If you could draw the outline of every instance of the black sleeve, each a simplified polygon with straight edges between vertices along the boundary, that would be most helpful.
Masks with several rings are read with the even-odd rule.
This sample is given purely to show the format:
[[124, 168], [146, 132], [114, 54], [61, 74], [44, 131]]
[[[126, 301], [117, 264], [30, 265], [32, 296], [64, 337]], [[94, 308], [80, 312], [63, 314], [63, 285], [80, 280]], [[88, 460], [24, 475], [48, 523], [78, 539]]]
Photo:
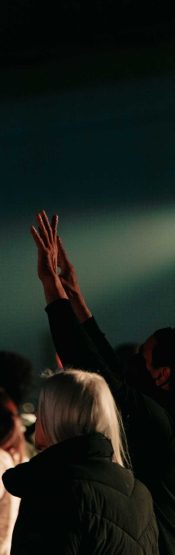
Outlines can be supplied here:
[[53, 302], [46, 307], [46, 311], [48, 316], [51, 333], [56, 351], [60, 358], [63, 366], [73, 366], [76, 368], [82, 368], [82, 369], [95, 371], [100, 373], [107, 370], [107, 366], [95, 345], [85, 330], [78, 321], [74, 314], [69, 300], [61, 299]]
[[115, 351], [109, 342], [106, 338], [105, 334], [102, 332], [93, 316], [92, 316], [83, 323], [81, 325], [98, 349], [99, 352], [112, 372], [113, 370], [117, 376], [122, 379], [124, 369], [122, 364], [119, 358], [115, 353]]
[[[79, 323], [73, 311], [69, 300], [63, 299], [58, 299], [47, 306], [46, 311], [48, 316], [51, 333], [56, 351], [64, 367], [73, 367], [96, 372], [101, 374], [107, 382], [110, 388], [116, 403], [120, 408], [125, 424], [131, 426], [127, 416], [132, 410], [132, 417], [137, 409], [137, 405], [141, 395], [131, 387], [126, 384], [125, 380], [120, 377], [119, 372], [112, 370], [110, 366], [103, 357], [103, 348], [101, 354], [100, 346], [103, 342], [104, 337], [93, 318], [90, 318], [86, 326]], [[92, 335], [94, 340], [92, 342]]]
[[64, 367], [69, 367], [80, 368], [85, 370], [94, 371], [101, 374], [106, 380], [117, 402], [118, 393], [122, 385], [116, 374], [113, 373], [108, 363], [104, 360], [103, 355], [98, 349], [98, 345], [94, 342], [84, 328], [78, 321], [73, 311], [69, 300], [61, 299], [53, 302], [46, 307], [46, 311], [48, 316], [51, 333], [57, 354], [58, 354]]
[[71, 366], [83, 368], [87, 370], [91, 370], [102, 373], [105, 372], [115, 373], [115, 379], [123, 380], [123, 369], [119, 360], [114, 350], [97, 324], [93, 317], [89, 318], [82, 324], [79, 323], [73, 311], [69, 300], [64, 299], [60, 299], [53, 302], [46, 307], [46, 311], [48, 316], [51, 333], [57, 354], [58, 354], [64, 366]]

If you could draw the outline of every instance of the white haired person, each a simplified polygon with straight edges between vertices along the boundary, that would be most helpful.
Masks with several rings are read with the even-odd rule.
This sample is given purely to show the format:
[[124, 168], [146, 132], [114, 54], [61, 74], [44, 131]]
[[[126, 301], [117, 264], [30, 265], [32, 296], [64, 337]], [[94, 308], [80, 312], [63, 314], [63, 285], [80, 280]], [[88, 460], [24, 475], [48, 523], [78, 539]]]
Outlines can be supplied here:
[[68, 369], [59, 371], [45, 380], [39, 399], [35, 438], [37, 448], [41, 451], [27, 463], [7, 471], [3, 477], [4, 485], [11, 494], [21, 497], [20, 508], [13, 535], [11, 555], [43, 555], [57, 553], [64, 555], [158, 555], [158, 533], [151, 495], [145, 486], [135, 478], [127, 462], [127, 452], [122, 423], [112, 395], [104, 378], [97, 374], [76, 369]]

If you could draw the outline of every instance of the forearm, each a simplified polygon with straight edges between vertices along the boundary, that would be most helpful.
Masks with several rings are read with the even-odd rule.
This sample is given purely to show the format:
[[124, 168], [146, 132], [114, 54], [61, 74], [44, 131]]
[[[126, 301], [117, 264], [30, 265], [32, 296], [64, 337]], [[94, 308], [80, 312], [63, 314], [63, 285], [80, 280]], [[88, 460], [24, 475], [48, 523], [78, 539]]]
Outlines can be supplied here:
[[56, 351], [60, 358], [64, 366], [70, 366], [79, 367], [83, 369], [92, 370], [97, 372], [106, 367], [93, 343], [76, 318], [69, 300], [65, 298], [57, 298], [46, 307], [46, 311], [48, 315], [49, 322], [51, 333]]
[[43, 280], [43, 285], [45, 297], [48, 306], [46, 309], [48, 315], [51, 332], [56, 351], [61, 360], [63, 365], [71, 365], [91, 370], [99, 371], [103, 373], [108, 370], [110, 373], [115, 372], [115, 378], [120, 379], [122, 374], [120, 364], [113, 349], [98, 326], [86, 304], [81, 294], [76, 296], [76, 308], [72, 306], [58, 276], [54, 276], [56, 277]]
[[88, 336], [83, 328], [79, 323], [76, 318], [69, 301], [65, 299], [61, 299], [52, 303], [45, 308], [48, 315], [49, 323], [52, 337], [55, 347], [64, 367], [71, 367], [78, 368], [99, 373], [105, 378], [115, 398], [118, 396], [121, 389], [121, 383], [110, 369], [89, 336]]
[[106, 338], [104, 333], [100, 329], [97, 323], [93, 317], [91, 312], [87, 305], [85, 300], [78, 284], [73, 293], [69, 297], [72, 308], [75, 315], [77, 319], [86, 333], [94, 344], [99, 353], [103, 358], [106, 364], [109, 366], [110, 370], [114, 370], [117, 376], [119, 377], [123, 375], [121, 364], [112, 347]]
[[59, 299], [68, 299], [68, 297], [64, 289], [58, 276], [54, 276], [56, 277], [51, 277], [43, 279], [42, 282], [46, 303], [49, 304]]
[[[42, 282], [46, 303], [49, 304], [59, 299], [67, 299], [68, 301], [68, 296], [60, 280], [59, 275], [55, 275], [54, 277], [44, 278]], [[71, 296], [70, 301], [71, 305], [76, 318], [77, 318], [78, 322], [83, 323], [87, 321], [87, 319], [91, 318], [92, 314], [89, 309], [82, 294], [75, 293]]]
[[71, 305], [75, 315], [78, 321], [83, 324], [90, 318], [92, 317], [92, 314], [86, 303], [84, 298], [82, 294], [78, 293], [75, 293], [70, 299]]

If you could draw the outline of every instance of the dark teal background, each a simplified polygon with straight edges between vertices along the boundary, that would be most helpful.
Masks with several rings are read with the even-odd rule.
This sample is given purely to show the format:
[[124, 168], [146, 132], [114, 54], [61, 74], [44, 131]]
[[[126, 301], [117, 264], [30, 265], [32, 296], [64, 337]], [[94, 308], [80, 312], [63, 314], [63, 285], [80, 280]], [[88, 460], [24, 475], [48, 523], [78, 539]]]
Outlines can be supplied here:
[[[36, 273], [36, 249], [30, 234], [30, 225], [35, 222], [35, 213], [44, 207], [50, 216], [56, 211], [60, 216], [60, 234], [77, 269], [83, 291], [94, 314], [113, 345], [126, 341], [141, 341], [157, 328], [174, 324], [175, 290], [175, 71], [164, 64], [158, 71], [149, 69], [149, 59], [142, 70], [141, 56], [137, 64], [137, 71], [126, 69], [131, 59], [113, 56], [113, 67], [109, 51], [103, 61], [103, 56], [91, 65], [86, 58], [84, 64], [75, 60], [67, 61], [59, 69], [59, 62], [32, 67], [2, 69], [1, 74], [1, 100], [0, 109], [1, 237], [0, 241], [1, 275], [0, 281], [1, 299], [1, 323], [0, 348], [18, 351], [30, 357], [37, 371], [56, 364], [44, 308], [45, 304], [43, 292]], [[157, 49], [157, 56], [162, 54]]]

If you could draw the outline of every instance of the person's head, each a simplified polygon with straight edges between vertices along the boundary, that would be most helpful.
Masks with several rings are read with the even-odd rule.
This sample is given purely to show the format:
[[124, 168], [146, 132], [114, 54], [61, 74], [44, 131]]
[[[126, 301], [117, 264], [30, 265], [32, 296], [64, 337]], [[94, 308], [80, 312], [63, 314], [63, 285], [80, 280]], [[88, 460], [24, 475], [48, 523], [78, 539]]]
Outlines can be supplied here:
[[14, 418], [18, 413], [16, 405], [14, 403], [9, 397], [3, 388], [0, 388], [0, 447], [5, 442], [12, 433], [14, 428]]
[[18, 411], [17, 407], [13, 401], [8, 395], [4, 389], [0, 387], [0, 448], [10, 453], [16, 463], [21, 462], [24, 450], [23, 445], [24, 441], [23, 436], [21, 421]]
[[10, 397], [18, 407], [27, 399], [27, 396], [33, 383], [34, 375], [33, 369], [31, 361], [20, 354], [8, 351], [0, 351], [0, 387], [4, 388]]
[[87, 372], [80, 370], [71, 369], [64, 371], [60, 371], [47, 379], [43, 386], [39, 397], [35, 437], [36, 447], [39, 449], [44, 449], [52, 445], [74, 437], [97, 432], [104, 434], [112, 443], [114, 454], [114, 461], [124, 466], [125, 455], [121, 437], [123, 433], [121, 418], [109, 388], [104, 379], [98, 374]]
[[146, 368], [154, 382], [156, 386], [165, 389], [170, 390], [175, 384], [175, 328], [168, 327], [157, 330], [152, 336], [150, 336], [140, 348], [139, 351], [144, 359], [145, 364]]

